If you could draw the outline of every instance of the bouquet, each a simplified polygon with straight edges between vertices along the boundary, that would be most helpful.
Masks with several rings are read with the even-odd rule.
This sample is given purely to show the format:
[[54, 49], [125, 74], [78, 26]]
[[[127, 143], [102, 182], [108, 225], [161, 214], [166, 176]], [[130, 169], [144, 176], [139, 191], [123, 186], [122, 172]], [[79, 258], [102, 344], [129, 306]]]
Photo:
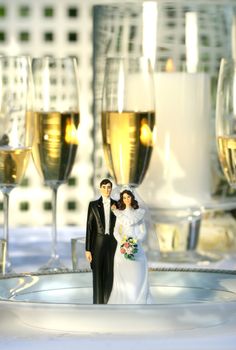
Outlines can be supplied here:
[[138, 247], [137, 240], [132, 237], [128, 237], [124, 236], [121, 242], [120, 249], [121, 254], [125, 255], [124, 256], [124, 258], [131, 260], [135, 260], [135, 255], [138, 251]]

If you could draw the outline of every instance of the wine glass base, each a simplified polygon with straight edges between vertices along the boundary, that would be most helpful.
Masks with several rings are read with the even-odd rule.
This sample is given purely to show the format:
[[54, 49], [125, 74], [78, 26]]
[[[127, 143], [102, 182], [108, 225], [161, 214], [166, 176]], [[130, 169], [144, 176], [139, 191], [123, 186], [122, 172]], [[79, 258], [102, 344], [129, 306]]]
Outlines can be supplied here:
[[61, 262], [61, 261], [59, 257], [53, 257], [49, 259], [49, 260], [46, 264], [39, 268], [39, 272], [65, 272], [70, 270]]
[[15, 272], [12, 267], [11, 263], [8, 260], [3, 267], [1, 264], [1, 268], [0, 275], [4, 276], [5, 275], [12, 274], [16, 273]]
[[159, 258], [161, 262], [178, 263], [190, 263], [196, 264], [203, 265], [216, 262], [222, 259], [222, 255], [215, 253], [205, 252], [190, 250], [192, 251], [178, 252], [168, 252], [164, 253], [164, 252], [160, 253], [160, 254]]

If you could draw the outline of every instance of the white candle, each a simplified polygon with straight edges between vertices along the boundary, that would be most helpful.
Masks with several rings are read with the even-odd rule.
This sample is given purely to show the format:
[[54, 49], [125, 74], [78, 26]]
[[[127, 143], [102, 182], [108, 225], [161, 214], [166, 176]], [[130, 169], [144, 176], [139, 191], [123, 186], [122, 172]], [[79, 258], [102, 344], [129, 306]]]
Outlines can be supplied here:
[[174, 208], [199, 206], [208, 201], [210, 197], [210, 135], [209, 131], [210, 123], [210, 86], [208, 74], [203, 73], [158, 73], [156, 76], [156, 116], [157, 138], [153, 152], [149, 170], [143, 183], [140, 187], [140, 194], [148, 205], [156, 207]]

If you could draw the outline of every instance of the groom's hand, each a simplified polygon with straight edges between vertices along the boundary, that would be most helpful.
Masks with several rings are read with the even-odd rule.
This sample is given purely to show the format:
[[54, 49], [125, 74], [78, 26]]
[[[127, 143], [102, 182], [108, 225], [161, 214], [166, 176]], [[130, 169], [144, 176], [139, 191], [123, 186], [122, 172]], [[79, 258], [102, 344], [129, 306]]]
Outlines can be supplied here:
[[86, 258], [90, 264], [92, 261], [92, 255], [90, 251], [86, 251], [85, 254]]
[[117, 209], [116, 205], [114, 203], [111, 207], [111, 209], [112, 211]]

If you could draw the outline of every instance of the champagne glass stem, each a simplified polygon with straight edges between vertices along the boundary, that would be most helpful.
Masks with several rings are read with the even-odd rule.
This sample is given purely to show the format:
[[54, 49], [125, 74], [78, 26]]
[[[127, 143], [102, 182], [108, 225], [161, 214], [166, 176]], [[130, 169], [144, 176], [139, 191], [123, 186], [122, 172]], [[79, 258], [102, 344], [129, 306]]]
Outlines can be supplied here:
[[8, 247], [9, 229], [9, 194], [8, 192], [4, 192], [3, 195], [3, 199], [4, 217], [4, 225], [3, 229], [4, 235], [4, 239], [6, 240], [7, 244], [7, 249]]
[[53, 219], [52, 226], [52, 240], [51, 255], [52, 259], [58, 259], [59, 257], [58, 253], [57, 252], [57, 201], [58, 185], [56, 185], [51, 187], [52, 189], [52, 221]]
[[5, 269], [4, 273], [11, 272], [11, 266], [9, 258], [9, 248], [8, 250], [9, 244], [9, 198], [10, 190], [8, 189], [4, 189], [3, 194], [3, 201], [4, 217], [3, 232], [5, 244], [5, 249], [6, 253], [5, 255], [5, 259], [4, 266], [5, 264]]
[[67, 268], [64, 265], [60, 260], [57, 248], [57, 197], [58, 189], [59, 185], [57, 183], [53, 184], [49, 184], [52, 191], [52, 227], [51, 234], [52, 238], [51, 243], [51, 257], [49, 261], [38, 270], [42, 271], [58, 271], [63, 270], [64, 272]]

